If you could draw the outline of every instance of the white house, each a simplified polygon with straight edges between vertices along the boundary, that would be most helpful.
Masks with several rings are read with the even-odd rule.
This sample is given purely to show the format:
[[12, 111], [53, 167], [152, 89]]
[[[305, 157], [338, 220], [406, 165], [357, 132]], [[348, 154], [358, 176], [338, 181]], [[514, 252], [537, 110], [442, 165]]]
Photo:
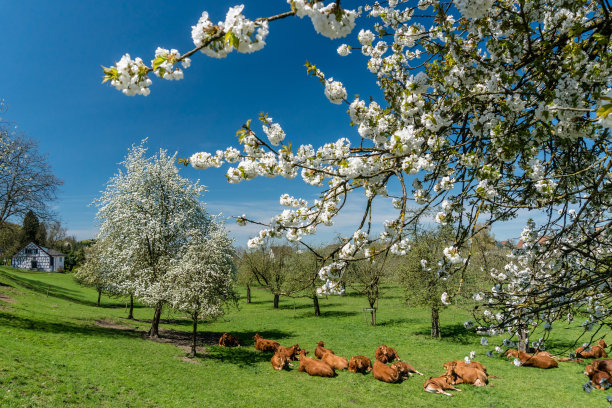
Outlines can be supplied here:
[[32, 242], [27, 245], [12, 257], [12, 268], [29, 269], [50, 272], [54, 272], [63, 271], [65, 257], [66, 255], [55, 250], [42, 247]]

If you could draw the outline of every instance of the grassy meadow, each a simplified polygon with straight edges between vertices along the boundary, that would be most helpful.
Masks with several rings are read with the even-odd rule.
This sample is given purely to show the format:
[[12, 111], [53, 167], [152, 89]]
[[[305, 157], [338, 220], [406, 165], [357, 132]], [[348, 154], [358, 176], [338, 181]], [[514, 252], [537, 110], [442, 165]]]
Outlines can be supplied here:
[[[465, 330], [462, 324], [470, 315], [459, 307], [441, 311], [442, 340], [429, 339], [429, 312], [421, 308], [407, 308], [400, 290], [388, 290], [379, 303], [378, 326], [367, 326], [362, 309], [368, 305], [364, 298], [353, 295], [320, 299], [322, 317], [314, 318], [311, 300], [282, 298], [279, 310], [272, 309], [272, 295], [263, 290], [252, 290], [253, 302], [247, 305], [244, 299], [222, 319], [199, 324], [201, 351], [196, 359], [187, 359], [188, 349], [172, 344], [190, 333], [191, 321], [181, 313], [164, 310], [162, 317], [162, 340], [157, 342], [146, 339], [143, 334], [149, 327], [153, 309], [136, 305], [134, 322], [126, 319], [125, 299], [103, 297], [101, 307], [96, 307], [97, 292], [74, 283], [72, 275], [22, 271], [0, 266], [0, 407], [308, 407], [569, 407], [609, 406], [605, 391], [595, 390], [589, 394], [582, 391], [584, 364], [560, 363], [559, 369], [543, 370], [514, 366], [506, 360], [484, 355], [500, 341], [491, 337], [489, 347], [480, 346], [480, 336]], [[312, 353], [317, 341], [322, 340], [340, 356], [363, 355], [372, 357], [377, 346], [384, 343], [395, 348], [401, 357], [427, 376], [414, 376], [401, 384], [388, 384], [377, 381], [372, 377], [341, 371], [334, 379], [311, 377], [296, 370], [277, 372], [271, 368], [270, 355], [254, 350], [252, 336], [257, 332], [286, 346], [297, 343]], [[461, 385], [453, 398], [426, 393], [421, 389], [426, 378], [443, 374], [442, 364], [448, 360], [462, 359], [473, 350], [477, 352], [476, 360], [486, 365], [492, 378], [488, 387]], [[548, 350], [565, 354], [577, 332], [573, 329], [556, 326]], [[224, 348], [212, 345], [225, 330], [237, 336], [243, 346], [239, 348]]]

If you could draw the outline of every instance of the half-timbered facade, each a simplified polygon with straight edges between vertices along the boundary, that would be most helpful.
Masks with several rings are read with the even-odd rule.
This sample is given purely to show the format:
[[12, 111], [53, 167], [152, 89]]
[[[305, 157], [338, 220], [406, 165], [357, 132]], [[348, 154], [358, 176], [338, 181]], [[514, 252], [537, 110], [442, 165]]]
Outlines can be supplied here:
[[22, 269], [36, 270], [50, 272], [56, 272], [63, 271], [64, 266], [65, 254], [52, 249], [45, 248], [34, 243], [32, 241], [12, 257], [12, 267]]

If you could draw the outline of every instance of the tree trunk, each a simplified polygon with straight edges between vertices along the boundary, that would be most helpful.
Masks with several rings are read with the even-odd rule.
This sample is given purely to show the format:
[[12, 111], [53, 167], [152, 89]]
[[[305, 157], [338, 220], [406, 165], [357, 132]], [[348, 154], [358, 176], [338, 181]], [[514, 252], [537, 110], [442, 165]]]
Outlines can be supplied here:
[[191, 352], [190, 356], [195, 358], [196, 354], [196, 349], [197, 329], [197, 323], [198, 317], [197, 313], [196, 313], [192, 315], [193, 323], [193, 335], [192, 339]]
[[98, 289], [97, 308], [98, 307], [100, 307], [101, 297], [102, 290], [100, 289]]
[[130, 304], [129, 313], [127, 318], [130, 319], [134, 319], [133, 314], [133, 295], [130, 295]]
[[434, 338], [440, 338], [441, 336], [440, 328], [439, 315], [439, 311], [437, 307], [432, 307], [431, 312], [431, 337]]
[[278, 309], [279, 307], [279, 294], [274, 294], [274, 309]]
[[314, 316], [319, 317], [321, 314], [319, 305], [318, 298], [316, 294], [315, 293], [313, 297], [314, 309]]
[[251, 302], [251, 290], [250, 285], [247, 284], [246, 301], [247, 304], [250, 304]]
[[156, 306], [151, 328], [149, 332], [149, 337], [158, 337], [159, 335], [159, 324], [161, 316], [162, 308], [162, 304], [161, 302], [156, 305]]
[[529, 340], [527, 332], [523, 325], [519, 326], [518, 337], [518, 349], [521, 351], [526, 352], [527, 350]]

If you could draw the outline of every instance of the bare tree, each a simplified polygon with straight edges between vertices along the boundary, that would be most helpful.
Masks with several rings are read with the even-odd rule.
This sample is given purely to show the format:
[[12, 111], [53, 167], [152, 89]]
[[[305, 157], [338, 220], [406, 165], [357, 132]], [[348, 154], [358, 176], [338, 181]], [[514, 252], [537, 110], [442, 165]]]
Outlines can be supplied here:
[[[15, 217], [23, 217], [30, 209], [41, 221], [50, 220], [53, 216], [49, 203], [55, 200], [58, 188], [64, 182], [53, 174], [46, 156], [38, 152], [38, 142], [21, 135], [13, 135], [7, 122], [0, 122], [0, 229], [4, 228], [6, 220]], [[0, 112], [5, 108], [0, 102]]]

